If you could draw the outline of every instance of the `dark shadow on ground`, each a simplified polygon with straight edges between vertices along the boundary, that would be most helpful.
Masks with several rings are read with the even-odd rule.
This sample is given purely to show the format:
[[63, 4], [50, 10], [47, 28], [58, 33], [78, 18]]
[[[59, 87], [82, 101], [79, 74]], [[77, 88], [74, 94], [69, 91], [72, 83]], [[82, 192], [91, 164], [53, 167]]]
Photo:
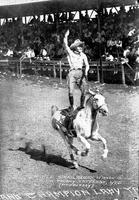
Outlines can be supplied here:
[[[45, 150], [45, 146], [42, 146], [42, 149], [40, 150], [32, 148], [31, 147], [31, 143], [29, 142], [27, 142], [25, 148], [21, 147], [20, 147], [17, 149], [8, 149], [11, 151], [20, 151], [24, 152], [29, 155], [30, 155], [30, 158], [35, 160], [38, 161], [46, 162], [49, 165], [57, 165], [65, 167], [72, 169], [75, 169], [72, 163], [73, 162], [70, 162], [66, 160], [59, 155], [47, 154]], [[98, 171], [94, 170], [93, 170], [85, 166], [83, 166], [79, 164], [80, 167], [85, 169], [92, 173], [96, 173]]]
[[79, 165], [80, 167], [85, 169], [89, 171], [91, 173], [96, 173], [97, 171], [89, 168], [85, 166], [81, 165]]
[[[35, 149], [30, 147], [30, 143], [26, 143], [26, 144], [25, 148], [21, 147], [20, 146], [17, 150], [16, 148], [16, 151], [20, 151], [24, 152], [29, 155], [30, 155], [30, 158], [35, 160], [37, 161], [41, 161], [45, 162], [49, 165], [53, 165], [54, 164], [65, 167], [69, 168], [73, 168], [73, 164], [70, 162], [66, 160], [59, 155], [47, 154], [45, 151], [45, 147], [42, 148], [42, 150]], [[15, 149], [8, 149], [11, 151], [15, 151]]]

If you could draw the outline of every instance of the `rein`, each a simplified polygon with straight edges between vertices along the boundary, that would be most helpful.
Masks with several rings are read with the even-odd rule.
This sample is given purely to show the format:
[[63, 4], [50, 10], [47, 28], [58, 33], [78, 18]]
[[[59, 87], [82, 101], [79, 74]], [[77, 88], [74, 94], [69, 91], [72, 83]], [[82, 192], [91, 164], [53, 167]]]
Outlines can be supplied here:
[[[93, 101], [96, 99], [94, 97], [96, 96], [89, 93], [90, 95], [90, 96], [87, 101], [89, 101], [93, 96]], [[102, 104], [102, 105], [95, 109], [93, 110], [97, 111], [106, 104]]]
[[96, 110], [95, 116], [95, 120], [92, 122], [91, 127], [91, 134], [88, 138], [88, 139], [91, 138], [92, 138], [92, 134], [94, 125], [96, 121], [96, 118], [97, 112]]

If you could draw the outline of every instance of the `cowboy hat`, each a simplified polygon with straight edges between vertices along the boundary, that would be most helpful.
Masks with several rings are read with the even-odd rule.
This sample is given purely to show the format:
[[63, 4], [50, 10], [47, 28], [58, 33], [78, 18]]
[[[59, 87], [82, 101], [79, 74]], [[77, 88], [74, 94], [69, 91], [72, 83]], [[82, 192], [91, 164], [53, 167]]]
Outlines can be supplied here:
[[78, 39], [74, 41], [70, 46], [71, 49], [73, 49], [79, 46], [85, 45], [84, 44], [84, 42], [83, 42]]

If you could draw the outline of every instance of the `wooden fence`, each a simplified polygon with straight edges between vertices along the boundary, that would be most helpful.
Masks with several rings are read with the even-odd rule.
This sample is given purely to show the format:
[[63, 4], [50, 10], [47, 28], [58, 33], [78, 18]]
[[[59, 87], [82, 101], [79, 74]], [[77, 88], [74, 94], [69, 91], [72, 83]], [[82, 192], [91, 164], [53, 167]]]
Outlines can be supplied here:
[[[48, 61], [40, 60], [32, 60], [27, 58], [20, 60], [22, 59], [13, 59], [9, 58], [11, 59], [1, 59], [0, 62], [0, 69], [2, 68], [6, 69], [4, 68], [10, 69], [15, 71], [19, 77], [21, 77], [23, 73], [24, 70], [29, 70], [29, 69], [33, 70], [36, 75], [38, 71], [42, 69], [43, 70], [51, 70], [53, 73], [53, 77], [55, 78], [57, 77], [57, 73], [58, 71], [60, 82], [61, 84], [62, 82], [62, 73], [64, 72], [68, 73], [69, 67], [69, 65], [67, 61], [59, 60], [52, 60]], [[124, 85], [126, 84], [126, 80], [125, 75], [126, 77], [125, 66], [120, 62], [102, 62], [102, 66], [100, 68], [100, 64], [99, 61], [91, 61], [93, 62], [89, 62], [90, 68], [89, 73], [96, 73], [98, 83], [99, 81], [100, 83], [100, 75], [102, 71], [107, 73], [108, 72], [120, 72], [121, 74], [121, 80]]]

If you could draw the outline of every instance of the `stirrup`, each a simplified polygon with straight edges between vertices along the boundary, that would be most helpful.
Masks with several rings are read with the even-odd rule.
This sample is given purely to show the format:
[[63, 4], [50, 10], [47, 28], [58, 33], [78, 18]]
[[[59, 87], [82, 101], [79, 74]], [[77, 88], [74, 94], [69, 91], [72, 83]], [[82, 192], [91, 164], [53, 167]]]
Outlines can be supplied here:
[[74, 107], [73, 106], [69, 106], [68, 109], [71, 113], [72, 112], [74, 111]]

